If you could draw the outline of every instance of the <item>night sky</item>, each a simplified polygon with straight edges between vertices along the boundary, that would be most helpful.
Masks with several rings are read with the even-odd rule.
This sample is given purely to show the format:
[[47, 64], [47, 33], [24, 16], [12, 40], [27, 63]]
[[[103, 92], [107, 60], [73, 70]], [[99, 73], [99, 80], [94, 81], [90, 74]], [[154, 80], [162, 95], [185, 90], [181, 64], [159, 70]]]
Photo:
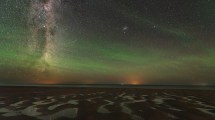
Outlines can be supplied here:
[[168, 84], [183, 85], [215, 85], [215, 0], [0, 0], [0, 84], [101, 84], [151, 84], [164, 85]]

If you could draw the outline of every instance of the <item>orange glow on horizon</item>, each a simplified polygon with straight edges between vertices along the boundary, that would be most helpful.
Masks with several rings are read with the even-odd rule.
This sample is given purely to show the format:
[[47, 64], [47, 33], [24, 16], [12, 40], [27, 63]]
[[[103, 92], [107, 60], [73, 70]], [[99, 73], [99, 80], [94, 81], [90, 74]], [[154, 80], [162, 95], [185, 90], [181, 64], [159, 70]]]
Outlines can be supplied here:
[[59, 84], [60, 83], [59, 80], [55, 80], [53, 79], [51, 80], [41, 80], [36, 83], [41, 84], [50, 85]]
[[144, 84], [143, 79], [143, 77], [139, 75], [128, 75], [130, 76], [126, 76], [124, 79], [126, 84], [137, 85]]

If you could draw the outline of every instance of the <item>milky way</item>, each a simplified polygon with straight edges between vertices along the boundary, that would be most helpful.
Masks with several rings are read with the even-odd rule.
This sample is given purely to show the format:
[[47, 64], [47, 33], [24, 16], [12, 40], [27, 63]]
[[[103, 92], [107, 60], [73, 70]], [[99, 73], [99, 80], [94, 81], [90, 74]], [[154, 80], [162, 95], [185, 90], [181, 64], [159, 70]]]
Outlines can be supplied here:
[[53, 55], [56, 54], [53, 52], [57, 49], [55, 47], [54, 38], [55, 34], [57, 25], [56, 24], [56, 10], [58, 7], [60, 3], [60, 1], [56, 0], [31, 0], [31, 4], [29, 18], [29, 25], [31, 32], [32, 36], [29, 39], [28, 43], [30, 50], [31, 53], [38, 52], [39, 52], [39, 62], [43, 62], [40, 64], [43, 64], [40, 69], [43, 71], [44, 71], [51, 60]]

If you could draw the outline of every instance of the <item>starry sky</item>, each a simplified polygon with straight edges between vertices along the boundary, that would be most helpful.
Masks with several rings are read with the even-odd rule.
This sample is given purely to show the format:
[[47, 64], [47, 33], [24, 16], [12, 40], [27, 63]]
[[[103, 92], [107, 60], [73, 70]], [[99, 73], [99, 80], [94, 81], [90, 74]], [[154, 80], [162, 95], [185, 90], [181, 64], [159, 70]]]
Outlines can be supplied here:
[[215, 0], [0, 0], [0, 84], [101, 84], [135, 84], [177, 85], [214, 85], [215, 83], [215, 16]]

